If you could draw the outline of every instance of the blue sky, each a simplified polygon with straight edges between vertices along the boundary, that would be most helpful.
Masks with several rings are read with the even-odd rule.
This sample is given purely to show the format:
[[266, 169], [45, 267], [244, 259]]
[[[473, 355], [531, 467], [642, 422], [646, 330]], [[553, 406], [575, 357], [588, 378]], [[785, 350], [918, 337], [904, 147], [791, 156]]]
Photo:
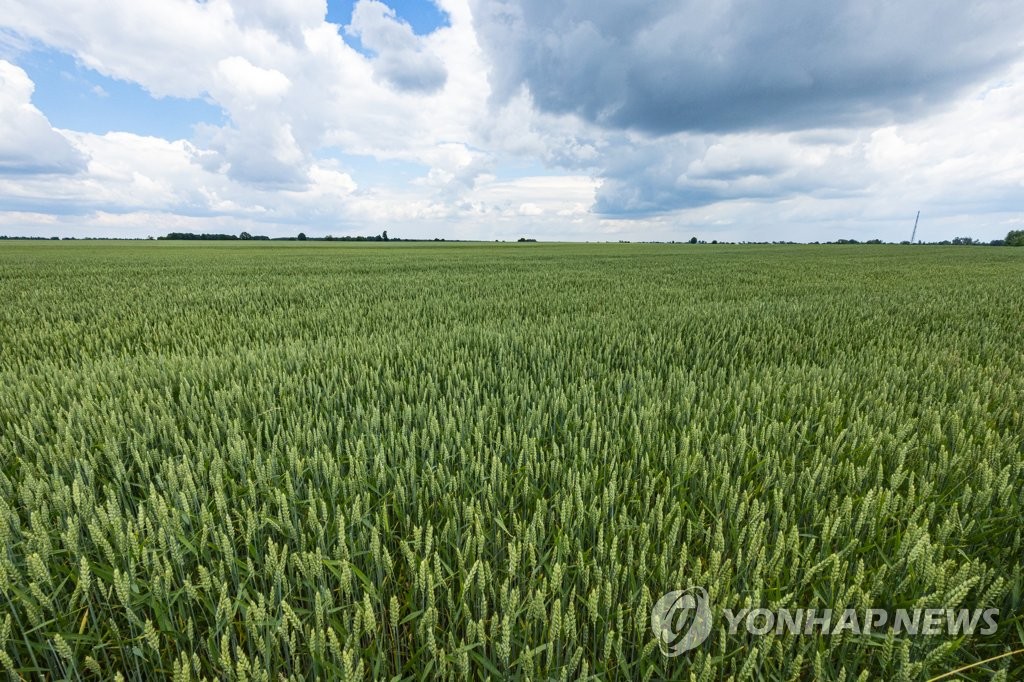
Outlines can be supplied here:
[[0, 234], [141, 236], [173, 230], [329, 234], [388, 233], [416, 237], [594, 240], [651, 239], [763, 240], [906, 239], [920, 209], [920, 238], [997, 238], [1024, 224], [1024, 141], [1024, 5], [1008, 0], [977, 6], [946, 0], [799, 2], [784, 5], [756, 0], [740, 9], [725, 0], [690, 5], [672, 0], [436, 0], [327, 2], [320, 0], [112, 0], [91, 6], [69, 0], [9, 0], [0, 27]]
[[100, 134], [123, 131], [172, 139], [186, 138], [192, 135], [194, 126], [200, 123], [217, 124], [223, 121], [225, 115], [217, 105], [202, 98], [185, 99], [172, 97], [154, 98], [139, 84], [107, 77], [81, 64], [72, 55], [42, 45], [20, 55], [16, 63], [23, 68], [35, 84], [33, 104], [41, 110], [55, 127]]
[[[447, 15], [435, 4], [427, 0], [393, 0], [387, 3], [403, 21], [407, 22], [415, 33], [419, 35], [428, 35], [440, 27], [448, 24]], [[327, 0], [326, 20], [341, 26], [347, 25], [351, 19], [356, 0], [348, 1]]]

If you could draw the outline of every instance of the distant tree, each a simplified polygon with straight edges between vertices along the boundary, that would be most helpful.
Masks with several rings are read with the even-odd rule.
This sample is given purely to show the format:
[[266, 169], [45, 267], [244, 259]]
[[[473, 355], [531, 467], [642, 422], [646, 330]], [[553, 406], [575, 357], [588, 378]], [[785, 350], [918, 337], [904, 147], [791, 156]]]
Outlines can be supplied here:
[[304, 241], [308, 238], [304, 232], [300, 232], [297, 236], [298, 241]]
[[957, 237], [952, 240], [952, 244], [957, 245], [973, 245], [976, 243], [974, 239], [970, 237]]
[[698, 238], [695, 236], [689, 240], [690, 245], [691, 244], [697, 244], [698, 242]]
[[203, 233], [199, 234], [191, 233], [179, 233], [173, 232], [157, 238], [161, 240], [238, 240], [239, 236], [231, 234], [221, 234]]
[[389, 241], [388, 233], [385, 229], [382, 234], [382, 240], [385, 241]]
[[244, 231], [239, 234], [239, 239], [244, 240], [251, 240], [253, 236], [249, 233]]
[[1020, 230], [1013, 230], [1008, 233], [1005, 239], [1005, 244], [1008, 246], [1024, 246], [1024, 229]]
[[1004, 246], [1006, 245], [1006, 241], [1002, 239], [994, 239], [989, 242], [990, 247], [991, 246]]

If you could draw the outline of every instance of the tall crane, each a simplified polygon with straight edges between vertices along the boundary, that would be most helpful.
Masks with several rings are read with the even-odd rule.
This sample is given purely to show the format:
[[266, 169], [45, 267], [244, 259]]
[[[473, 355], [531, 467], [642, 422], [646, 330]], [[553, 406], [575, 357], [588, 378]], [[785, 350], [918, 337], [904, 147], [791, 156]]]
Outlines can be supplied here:
[[920, 215], [920, 211], [918, 211], [916, 216], [911, 238], [910, 243], [913, 244], [916, 236], [916, 232]]

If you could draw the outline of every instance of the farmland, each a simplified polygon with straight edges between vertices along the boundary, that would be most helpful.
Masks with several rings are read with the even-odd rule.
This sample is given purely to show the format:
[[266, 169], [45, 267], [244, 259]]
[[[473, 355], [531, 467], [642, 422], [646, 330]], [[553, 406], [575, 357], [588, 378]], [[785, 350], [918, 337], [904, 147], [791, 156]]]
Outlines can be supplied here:
[[[1024, 523], [1024, 249], [861, 246], [577, 245], [10, 242], [0, 245], [0, 669], [23, 679], [403, 679], [920, 680], [1024, 647]], [[998, 632], [983, 635], [728, 633], [723, 607], [814, 608], [999, 608]], [[663, 656], [650, 625], [651, 606], [666, 591], [706, 588], [715, 618], [708, 641], [678, 657]], [[1024, 678], [1024, 655], [982, 664], [951, 679], [1008, 680]]]

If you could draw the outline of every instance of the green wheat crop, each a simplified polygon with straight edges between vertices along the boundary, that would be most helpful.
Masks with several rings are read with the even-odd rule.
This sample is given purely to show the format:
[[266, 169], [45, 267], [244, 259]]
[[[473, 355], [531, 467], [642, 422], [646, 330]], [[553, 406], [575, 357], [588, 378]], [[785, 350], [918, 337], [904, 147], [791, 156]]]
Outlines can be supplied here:
[[[920, 680], [1024, 646], [1022, 603], [1024, 548], [1024, 250], [923, 247], [810, 247], [332, 244], [10, 243], [0, 246], [0, 669], [15, 679], [303, 680], [307, 679]], [[999, 607], [999, 630], [990, 636], [728, 634], [720, 610], [745, 606], [823, 608]], [[663, 657], [650, 626], [650, 605], [666, 592], [691, 586], [707, 589], [716, 621], [709, 640], [678, 658]], [[972, 669], [955, 679], [1024, 679], [1024, 656], [1011, 656]]]

